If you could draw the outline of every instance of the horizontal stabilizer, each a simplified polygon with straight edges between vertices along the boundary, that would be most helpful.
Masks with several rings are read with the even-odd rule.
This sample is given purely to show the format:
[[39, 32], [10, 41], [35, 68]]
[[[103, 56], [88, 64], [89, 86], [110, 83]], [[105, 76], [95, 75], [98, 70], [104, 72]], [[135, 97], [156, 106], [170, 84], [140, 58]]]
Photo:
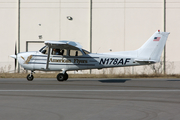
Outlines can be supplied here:
[[150, 63], [148, 64], [156, 63], [158, 61], [152, 60], [144, 60], [136, 59], [133, 61], [140, 63]]

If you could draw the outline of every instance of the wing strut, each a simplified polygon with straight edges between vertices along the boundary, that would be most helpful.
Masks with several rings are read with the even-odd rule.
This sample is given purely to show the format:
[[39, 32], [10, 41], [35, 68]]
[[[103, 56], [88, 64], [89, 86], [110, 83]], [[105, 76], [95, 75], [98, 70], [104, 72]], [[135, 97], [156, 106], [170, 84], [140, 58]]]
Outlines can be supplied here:
[[49, 44], [48, 49], [48, 54], [47, 59], [46, 70], [48, 70], [49, 64], [50, 51], [50, 47], [51, 48]]

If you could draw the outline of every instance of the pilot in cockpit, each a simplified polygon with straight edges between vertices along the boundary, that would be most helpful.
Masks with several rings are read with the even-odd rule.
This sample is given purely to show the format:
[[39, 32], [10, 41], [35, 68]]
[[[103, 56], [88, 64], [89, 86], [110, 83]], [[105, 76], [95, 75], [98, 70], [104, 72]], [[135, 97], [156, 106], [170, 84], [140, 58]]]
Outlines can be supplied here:
[[60, 55], [60, 49], [53, 49], [53, 55]]

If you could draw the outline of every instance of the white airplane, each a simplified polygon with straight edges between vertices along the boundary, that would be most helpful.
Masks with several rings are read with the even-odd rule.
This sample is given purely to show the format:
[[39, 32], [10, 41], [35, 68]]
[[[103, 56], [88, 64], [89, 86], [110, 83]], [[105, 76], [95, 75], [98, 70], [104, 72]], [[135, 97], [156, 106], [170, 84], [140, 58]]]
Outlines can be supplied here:
[[159, 30], [153, 34], [139, 49], [132, 51], [115, 52], [105, 53], [91, 53], [81, 48], [83, 47], [79, 44], [79, 43], [71, 41], [45, 41], [45, 46], [38, 51], [34, 52], [25, 52], [19, 53], [16, 55], [11, 55], [11, 57], [17, 59], [19, 63], [23, 68], [27, 70], [31, 70], [31, 73], [27, 75], [27, 79], [28, 81], [32, 81], [34, 79], [33, 74], [35, 70], [46, 71], [63, 71], [57, 75], [57, 80], [60, 81], [64, 81], [68, 79], [68, 76], [67, 71], [77, 70], [94, 69], [98, 69], [114, 67], [121, 67], [132, 66], [147, 65], [155, 63], [160, 61], [160, 58], [167, 39], [169, 32], [160, 32], [160, 30]]

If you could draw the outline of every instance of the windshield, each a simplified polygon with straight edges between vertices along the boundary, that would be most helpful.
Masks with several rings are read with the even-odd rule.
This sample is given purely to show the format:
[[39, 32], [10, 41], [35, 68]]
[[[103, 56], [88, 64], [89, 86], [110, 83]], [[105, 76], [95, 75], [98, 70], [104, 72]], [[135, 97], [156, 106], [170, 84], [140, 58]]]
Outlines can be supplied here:
[[47, 46], [43, 46], [39, 51], [40, 52]]
[[40, 52], [44, 54], [48, 54], [48, 48], [49, 47], [45, 46], [39, 50]]

